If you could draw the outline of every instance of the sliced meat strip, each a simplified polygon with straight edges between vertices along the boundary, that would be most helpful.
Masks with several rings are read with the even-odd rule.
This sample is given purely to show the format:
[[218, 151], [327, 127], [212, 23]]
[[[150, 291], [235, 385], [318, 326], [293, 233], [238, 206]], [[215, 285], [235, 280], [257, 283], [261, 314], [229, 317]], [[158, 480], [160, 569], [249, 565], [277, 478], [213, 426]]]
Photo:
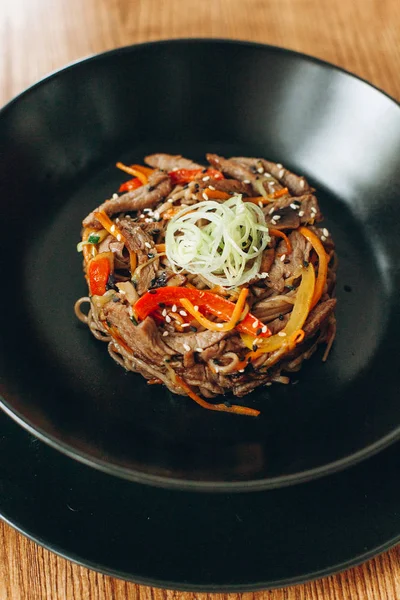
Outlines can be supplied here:
[[185, 352], [192, 351], [198, 349], [205, 349], [219, 342], [229, 335], [231, 332], [219, 332], [208, 330], [197, 333], [193, 332], [187, 333], [170, 333], [169, 336], [165, 337], [165, 342], [176, 354], [185, 354]]
[[333, 240], [330, 233], [327, 228], [323, 227], [309, 226], [309, 229], [314, 232], [317, 236], [322, 242], [327, 253], [329, 253], [333, 251], [335, 247]]
[[297, 230], [290, 233], [289, 238], [293, 251], [289, 254], [285, 254], [287, 250], [286, 244], [284, 240], [280, 242], [277, 248], [277, 253], [273, 264], [269, 272], [269, 277], [265, 280], [268, 286], [273, 288], [276, 292], [283, 293], [285, 286], [285, 280], [294, 275], [299, 269], [303, 265], [304, 261], [308, 261], [311, 248], [310, 244]]
[[234, 179], [244, 182], [248, 181], [249, 183], [256, 180], [256, 176], [250, 169], [243, 165], [237, 163], [232, 160], [223, 157], [216, 154], [212, 154], [208, 153], [206, 157], [209, 163], [215, 168]]
[[[299, 215], [293, 211], [285, 209], [272, 214], [267, 213], [265, 216], [265, 220], [268, 227], [280, 230], [295, 230], [299, 227], [301, 223]], [[273, 216], [278, 216], [280, 219], [274, 220]]]
[[204, 168], [204, 166], [194, 162], [179, 155], [172, 155], [160, 153], [161, 154], [153, 154], [145, 157], [145, 163], [154, 168], [160, 169], [169, 172], [175, 169], [195, 169]]
[[233, 386], [232, 390], [234, 395], [238, 397], [242, 397], [246, 395], [252, 391], [257, 387], [267, 382], [270, 378], [269, 374], [252, 374], [251, 380], [238, 383], [233, 382]]
[[260, 272], [263, 273], [269, 273], [269, 271], [274, 261], [275, 255], [275, 249], [273, 248], [268, 248], [263, 251], [261, 263], [260, 268]]
[[108, 302], [104, 308], [104, 314], [107, 320], [117, 331], [132, 351], [133, 355], [159, 369], [163, 362], [165, 357], [174, 355], [174, 351], [164, 343], [156, 324], [152, 318], [148, 317], [136, 327], [130, 318], [127, 306], [121, 303]]
[[296, 196], [300, 196], [307, 192], [312, 192], [313, 190], [308, 183], [305, 177], [299, 176], [284, 168], [280, 165], [263, 159], [262, 163], [266, 171], [268, 172], [280, 182], [283, 187], [287, 187], [291, 194]]
[[232, 179], [221, 179], [217, 180], [209, 180], [211, 181], [206, 183], [213, 186], [216, 190], [234, 194], [240, 194], [246, 196], [252, 196], [252, 187], [251, 185], [238, 180]]
[[115, 256], [122, 260], [126, 257], [123, 256], [124, 242], [118, 242], [113, 235], [109, 234], [98, 246], [98, 253], [109, 252], [113, 252]]
[[310, 313], [305, 323], [303, 328], [306, 338], [314, 335], [318, 331], [334, 310], [338, 301], [334, 298], [329, 299], [316, 305], [314, 309]]
[[278, 181], [282, 187], [287, 187], [291, 194], [296, 196], [300, 196], [307, 192], [312, 192], [313, 190], [310, 186], [305, 178], [297, 175], [286, 169], [280, 164], [258, 158], [236, 157], [233, 159], [251, 168], [256, 169], [263, 169], [265, 173], [269, 174]]
[[216, 395], [224, 394], [226, 391], [219, 383], [219, 378], [217, 373], [213, 373], [205, 364], [198, 363], [184, 370], [181, 375], [187, 384], [191, 386], [201, 387], [203, 394], [205, 389], [209, 392], [208, 397], [212, 397]]
[[156, 255], [156, 250], [152, 237], [143, 230], [140, 224], [134, 222], [130, 219], [120, 219], [118, 226], [120, 230], [126, 238], [126, 247], [137, 255], [138, 268], [136, 269], [135, 274], [132, 274], [133, 278], [133, 282], [139, 295], [143, 295], [151, 286], [152, 281], [156, 278], [157, 271], [159, 267], [159, 260], [157, 257], [154, 261], [150, 255]]
[[101, 229], [102, 225], [97, 220], [94, 213], [100, 211], [104, 211], [109, 217], [117, 213], [132, 211], [137, 211], [154, 206], [164, 199], [170, 192], [173, 186], [171, 180], [166, 173], [160, 171], [156, 171], [149, 176], [148, 184], [115, 198], [110, 199], [106, 201], [88, 215], [82, 223], [84, 227], [88, 227], [96, 229]]
[[292, 293], [284, 295], [279, 294], [278, 296], [265, 299], [260, 301], [253, 305], [252, 310], [253, 314], [264, 323], [268, 323], [271, 321], [292, 311], [293, 305], [293, 300]]
[[275, 202], [268, 204], [264, 211], [268, 226], [278, 229], [296, 229], [302, 224], [306, 225], [321, 220], [322, 216], [317, 199], [313, 194], [306, 194], [305, 195], [296, 197], [286, 197], [277, 199]]

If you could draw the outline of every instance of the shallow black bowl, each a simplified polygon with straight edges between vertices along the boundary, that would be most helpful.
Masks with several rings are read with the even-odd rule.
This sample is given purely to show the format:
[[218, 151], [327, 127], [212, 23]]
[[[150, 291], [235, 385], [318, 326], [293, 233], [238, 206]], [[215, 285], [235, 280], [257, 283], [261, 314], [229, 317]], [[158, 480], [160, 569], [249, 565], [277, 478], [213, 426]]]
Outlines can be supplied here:
[[[400, 108], [394, 101], [364, 82], [332, 66], [289, 51], [246, 43], [200, 40], [144, 44], [110, 52], [70, 66], [35, 85], [0, 112], [0, 138], [3, 145], [0, 178], [2, 281], [1, 305], [3, 354], [1, 359], [3, 408], [24, 426], [51, 445], [84, 462], [129, 479], [172, 487], [223, 490], [251, 490], [284, 485], [325, 474], [373, 454], [400, 436], [400, 414], [398, 372], [400, 324], [400, 244], [397, 228], [400, 176]], [[242, 401], [263, 411], [258, 419], [205, 411], [186, 398], [174, 396], [161, 387], [147, 385], [140, 376], [126, 373], [109, 358], [105, 345], [95, 340], [74, 317], [73, 302], [86, 292], [76, 247], [82, 217], [114, 191], [122, 177], [112, 166], [118, 159], [138, 163], [147, 152], [178, 152], [200, 160], [206, 151], [267, 157], [307, 176], [317, 189], [326, 222], [336, 241], [339, 260], [338, 285], [338, 336], [327, 364], [316, 354], [300, 372], [297, 384], [259, 389]]]

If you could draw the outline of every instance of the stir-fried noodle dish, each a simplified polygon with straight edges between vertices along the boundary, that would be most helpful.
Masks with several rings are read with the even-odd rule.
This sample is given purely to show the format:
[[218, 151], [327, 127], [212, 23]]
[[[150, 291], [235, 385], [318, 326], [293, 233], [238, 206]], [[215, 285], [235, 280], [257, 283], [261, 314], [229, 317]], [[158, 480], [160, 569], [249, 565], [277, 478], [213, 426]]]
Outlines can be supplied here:
[[88, 326], [95, 337], [107, 343], [110, 356], [127, 370], [139, 373], [151, 384], [164, 384], [174, 393], [188, 396], [206, 409], [258, 416], [259, 411], [218, 398], [229, 392], [241, 398], [259, 386], [288, 382], [321, 343], [325, 345], [323, 360], [327, 357], [335, 336], [334, 296], [336, 263], [333, 241], [328, 230], [321, 224], [322, 216], [314, 190], [305, 179], [277, 164], [261, 158], [229, 157], [207, 154], [207, 164], [199, 164], [180, 156], [154, 154], [144, 158], [145, 165], [116, 165], [130, 177], [113, 195], [85, 218], [78, 250], [83, 253], [83, 266], [89, 293], [74, 304], [77, 317]]

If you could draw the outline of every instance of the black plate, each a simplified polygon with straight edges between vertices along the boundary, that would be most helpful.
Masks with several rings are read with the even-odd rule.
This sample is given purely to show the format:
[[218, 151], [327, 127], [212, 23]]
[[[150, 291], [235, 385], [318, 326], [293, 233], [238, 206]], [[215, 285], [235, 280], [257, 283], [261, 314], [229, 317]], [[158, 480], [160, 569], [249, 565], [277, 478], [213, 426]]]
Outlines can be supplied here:
[[[400, 324], [400, 240], [397, 229], [400, 176], [400, 108], [394, 101], [364, 82], [323, 62], [280, 49], [238, 42], [181, 40], [125, 48], [78, 63], [44, 80], [11, 103], [0, 113], [0, 138], [4, 147], [0, 169], [2, 220], [1, 248], [3, 259], [1, 307], [3, 352], [1, 390], [7, 412], [44, 440], [80, 460], [131, 479], [168, 486], [218, 490], [253, 490], [301, 481], [341, 468], [378, 450], [400, 436], [400, 414], [398, 372]], [[112, 167], [116, 160], [140, 161], [145, 153], [163, 150], [200, 158], [207, 151], [267, 156], [307, 176], [317, 189], [327, 225], [336, 240], [339, 258], [338, 333], [333, 353], [325, 366], [317, 355], [303, 368], [297, 385], [261, 388], [242, 401], [263, 411], [260, 418], [253, 419], [205, 411], [186, 398], [177, 397], [156, 386], [149, 387], [141, 377], [125, 373], [109, 359], [105, 347], [73, 318], [73, 301], [86, 292], [81, 270], [81, 257], [75, 252], [82, 217], [115, 190], [122, 176]]]
[[356, 564], [400, 542], [399, 482], [400, 453], [398, 444], [348, 470], [301, 485], [254, 493], [214, 494], [166, 490], [122, 480], [94, 470], [64, 456], [31, 436], [16, 425], [5, 414], [0, 414], [0, 513], [5, 520], [36, 541], [63, 556], [96, 570], [140, 583], [175, 589], [202, 591], [242, 591], [286, 586], [321, 577]]

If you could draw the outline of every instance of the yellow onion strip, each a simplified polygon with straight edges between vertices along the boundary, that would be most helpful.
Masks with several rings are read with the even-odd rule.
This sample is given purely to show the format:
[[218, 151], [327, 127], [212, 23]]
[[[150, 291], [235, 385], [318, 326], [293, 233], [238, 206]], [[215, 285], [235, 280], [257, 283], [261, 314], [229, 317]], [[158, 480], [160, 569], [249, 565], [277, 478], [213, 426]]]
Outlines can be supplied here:
[[248, 288], [242, 288], [234, 309], [230, 318], [225, 324], [212, 322], [201, 314], [188, 299], [182, 298], [178, 301], [186, 310], [190, 314], [194, 317], [199, 324], [210, 330], [224, 332], [234, 329], [238, 322], [239, 322], [245, 307], [246, 300], [249, 292]]
[[[277, 350], [284, 345], [291, 349], [303, 339], [302, 328], [311, 309], [315, 286], [315, 272], [311, 263], [305, 268], [303, 268], [301, 282], [298, 288], [294, 305], [288, 322], [282, 331], [268, 338], [261, 341], [257, 341], [257, 350], [250, 352], [238, 367], [238, 369], [242, 369], [247, 363], [252, 361], [261, 355], [267, 353]], [[257, 338], [247, 334], [241, 334], [241, 337], [247, 348], [252, 349]]]
[[318, 236], [308, 228], [301, 226], [298, 230], [311, 244], [318, 256], [318, 274], [314, 294], [311, 305], [311, 309], [317, 304], [323, 292], [327, 277], [329, 258]]

